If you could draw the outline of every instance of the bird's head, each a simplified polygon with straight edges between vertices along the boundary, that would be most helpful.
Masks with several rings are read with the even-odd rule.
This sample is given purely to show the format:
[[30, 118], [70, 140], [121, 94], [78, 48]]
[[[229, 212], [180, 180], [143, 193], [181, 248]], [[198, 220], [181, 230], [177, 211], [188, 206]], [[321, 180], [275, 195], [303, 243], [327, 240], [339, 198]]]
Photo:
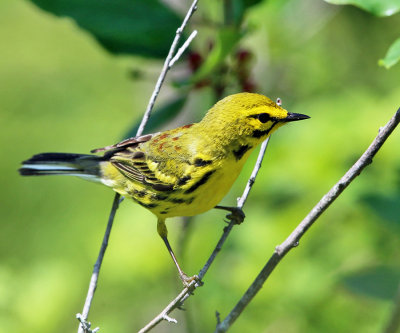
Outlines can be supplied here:
[[276, 103], [264, 95], [252, 93], [239, 93], [227, 97], [218, 102], [209, 111], [202, 121], [202, 123], [210, 128], [219, 129], [223, 131], [225, 135], [240, 137], [247, 141], [261, 141], [277, 129], [286, 123], [299, 120], [307, 119], [310, 117], [302, 114], [291, 113], [282, 108], [279, 98]]

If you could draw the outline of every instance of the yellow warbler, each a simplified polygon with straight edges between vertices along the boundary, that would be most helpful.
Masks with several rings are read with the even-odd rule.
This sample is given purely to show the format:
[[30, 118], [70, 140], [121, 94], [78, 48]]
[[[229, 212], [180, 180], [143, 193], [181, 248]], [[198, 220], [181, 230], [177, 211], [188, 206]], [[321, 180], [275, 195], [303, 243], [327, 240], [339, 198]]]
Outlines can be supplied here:
[[[123, 196], [130, 198], [156, 215], [158, 220], [157, 227], [158, 233], [164, 241], [178, 269], [181, 278], [185, 284], [192, 280], [180, 268], [167, 238], [166, 218], [176, 216], [192, 216], [206, 211], [216, 206], [232, 186], [252, 150], [278, 128], [286, 123], [309, 118], [302, 114], [289, 113], [278, 104], [263, 95], [248, 93], [239, 93], [225, 98], [214, 105], [200, 122], [161, 132], [131, 138], [111, 146], [93, 150], [91, 153], [105, 151], [103, 156], [81, 154], [51, 153], [39, 154], [24, 162], [19, 171], [23, 176], [40, 175], [71, 175], [98, 181], [112, 188]], [[230, 207], [216, 207], [229, 210]]]

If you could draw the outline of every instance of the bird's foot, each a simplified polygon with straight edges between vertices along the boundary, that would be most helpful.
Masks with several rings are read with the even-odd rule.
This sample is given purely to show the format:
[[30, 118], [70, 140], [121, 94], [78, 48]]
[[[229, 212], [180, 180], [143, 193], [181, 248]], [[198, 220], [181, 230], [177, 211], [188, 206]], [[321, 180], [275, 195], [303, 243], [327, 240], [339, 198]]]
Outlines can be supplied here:
[[236, 224], [240, 224], [244, 221], [245, 215], [245, 214], [241, 208], [237, 207], [216, 206], [215, 206], [215, 208], [229, 211], [231, 213], [227, 215], [226, 214], [226, 218], [232, 221]]

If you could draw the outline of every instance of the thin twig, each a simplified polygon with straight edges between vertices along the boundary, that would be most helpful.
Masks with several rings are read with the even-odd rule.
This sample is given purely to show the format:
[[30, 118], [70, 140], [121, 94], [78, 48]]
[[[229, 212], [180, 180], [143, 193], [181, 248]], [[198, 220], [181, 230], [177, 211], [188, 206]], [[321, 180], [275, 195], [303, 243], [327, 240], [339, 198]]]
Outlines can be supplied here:
[[262, 144], [260, 150], [255, 166], [249, 179], [246, 185], [246, 187], [242, 195], [237, 201], [237, 207], [242, 209], [247, 199], [251, 189], [254, 184], [256, 178], [259, 170], [260, 170], [265, 153], [271, 136], [269, 136]]
[[94, 333], [98, 332], [100, 328], [98, 327], [91, 329], [91, 323], [83, 319], [82, 314], [78, 313], [76, 316], [80, 323], [80, 327], [81, 325], [82, 327], [83, 332], [88, 333]]
[[257, 277], [239, 301], [225, 319], [221, 323], [217, 325], [215, 332], [219, 333], [226, 332], [258, 292], [261, 288], [266, 280], [283, 257], [292, 249], [298, 245], [301, 238], [317, 219], [362, 171], [368, 165], [372, 163], [373, 158], [400, 121], [400, 108], [387, 124], [379, 130], [379, 133], [368, 148], [360, 158], [332, 188], [318, 203], [295, 229], [284, 242], [276, 247], [275, 251]]
[[[175, 309], [181, 306], [187, 298], [189, 298], [193, 291], [201, 285], [193, 281], [189, 286], [184, 288], [178, 296], [172, 301], [154, 318], [143, 328], [138, 333], [144, 333], [149, 331], [163, 320]], [[242, 196], [238, 199], [238, 203], [237, 207], [241, 209], [246, 201], [262, 163], [269, 140], [269, 137], [262, 143], [257, 160]], [[224, 229], [222, 235], [213, 251], [205, 264], [198, 274], [198, 278], [202, 280], [221, 249], [236, 222], [232, 220]]]
[[77, 317], [80, 322], [78, 333], [96, 332], [94, 330], [90, 332], [90, 323], [87, 322], [89, 312], [93, 298], [97, 285], [98, 278], [101, 266], [108, 243], [113, 223], [114, 217], [119, 205], [123, 198], [120, 201], [120, 194], [117, 193], [114, 198], [107, 225], [106, 229], [98, 256], [98, 257], [94, 266], [86, 299], [83, 309], [82, 314], [77, 314]]
[[196, 282], [197, 281], [192, 281], [189, 286], [184, 288], [181, 292], [168, 306], [164, 308], [162, 312], [152, 320], [144, 327], [137, 333], [144, 333], [148, 332], [158, 324], [167, 318], [173, 319], [168, 316], [170, 312], [181, 305], [182, 305], [183, 301], [182, 300], [186, 299], [188, 294], [191, 294], [195, 288]]
[[198, 0], [194, 0], [185, 17], [181, 26], [177, 29], [175, 37], [172, 43], [168, 54], [166, 58], [160, 75], [157, 81], [155, 88], [153, 92], [146, 110], [143, 117], [140, 125], [137, 132], [137, 136], [142, 134], [145, 126], [148, 121], [156, 99], [158, 95], [165, 78], [168, 71], [171, 67], [170, 64], [171, 60], [174, 56], [177, 47], [181, 37], [183, 30], [187, 24], [197, 7]]
[[169, 63], [168, 67], [171, 68], [175, 63], [182, 55], [189, 46], [192, 41], [196, 36], [197, 34], [197, 30], [194, 30], [185, 42], [178, 50], [173, 58]]
[[[244, 191], [241, 197], [237, 201], [237, 208], [242, 209], [246, 201], [252, 187], [255, 181], [257, 175], [261, 167], [265, 154], [268, 143], [270, 138], [268, 137], [262, 144], [259, 152], [257, 160], [254, 167], [251, 175], [247, 183]], [[198, 275], [200, 279], [202, 279], [215, 259], [217, 255], [221, 250], [223, 245], [235, 224], [233, 219], [224, 229], [222, 235], [212, 253]]]

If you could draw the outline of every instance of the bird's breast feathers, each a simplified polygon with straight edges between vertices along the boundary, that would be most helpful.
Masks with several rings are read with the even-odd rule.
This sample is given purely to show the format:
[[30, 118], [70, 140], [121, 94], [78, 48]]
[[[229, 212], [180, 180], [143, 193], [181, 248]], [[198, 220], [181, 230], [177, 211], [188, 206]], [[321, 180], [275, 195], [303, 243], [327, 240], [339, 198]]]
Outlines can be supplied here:
[[164, 218], [174, 216], [192, 216], [206, 211], [216, 206], [229, 190], [240, 172], [247, 157], [253, 147], [246, 145], [234, 145], [228, 149], [221, 149], [217, 152], [210, 152], [210, 147], [206, 146], [197, 138], [192, 138], [189, 145], [185, 133], [191, 126], [187, 126], [155, 135], [151, 139], [115, 152], [110, 159], [110, 162], [105, 162], [102, 167], [104, 183], [123, 195], [132, 197], [136, 202], [152, 211], [156, 215]]

